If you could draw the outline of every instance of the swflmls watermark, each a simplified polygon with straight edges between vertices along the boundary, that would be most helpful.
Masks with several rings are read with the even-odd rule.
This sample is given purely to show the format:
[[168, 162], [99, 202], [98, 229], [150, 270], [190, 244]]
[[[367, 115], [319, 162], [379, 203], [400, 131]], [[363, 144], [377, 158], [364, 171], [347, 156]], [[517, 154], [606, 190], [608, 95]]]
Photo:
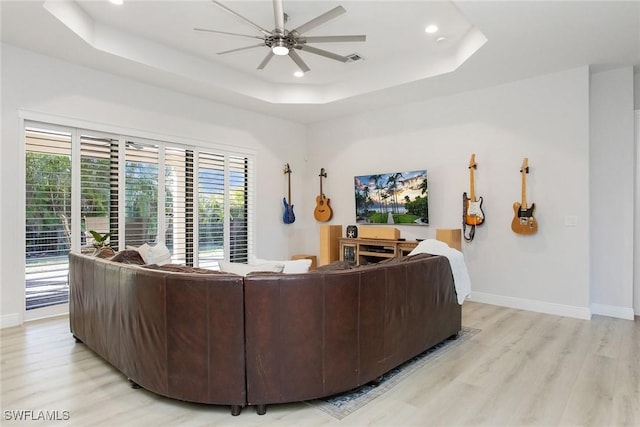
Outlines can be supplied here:
[[6, 421], [66, 421], [70, 420], [70, 411], [66, 410], [27, 410], [22, 409], [18, 410], [3, 410], [3, 419]]

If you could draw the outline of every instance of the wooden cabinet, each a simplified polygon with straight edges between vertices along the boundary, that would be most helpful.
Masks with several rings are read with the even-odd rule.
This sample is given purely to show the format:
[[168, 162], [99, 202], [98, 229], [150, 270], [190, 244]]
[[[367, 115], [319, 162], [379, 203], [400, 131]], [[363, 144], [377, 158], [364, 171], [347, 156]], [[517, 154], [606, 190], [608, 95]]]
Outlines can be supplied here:
[[438, 240], [446, 243], [450, 247], [462, 251], [461, 238], [461, 229], [436, 229], [436, 240]]
[[320, 251], [318, 263], [319, 266], [327, 265], [334, 261], [337, 261], [340, 257], [339, 240], [342, 236], [342, 225], [320, 225]]
[[340, 261], [346, 261], [352, 265], [360, 265], [378, 262], [387, 258], [401, 257], [406, 255], [417, 246], [417, 242], [413, 241], [376, 239], [364, 239], [340, 238]]

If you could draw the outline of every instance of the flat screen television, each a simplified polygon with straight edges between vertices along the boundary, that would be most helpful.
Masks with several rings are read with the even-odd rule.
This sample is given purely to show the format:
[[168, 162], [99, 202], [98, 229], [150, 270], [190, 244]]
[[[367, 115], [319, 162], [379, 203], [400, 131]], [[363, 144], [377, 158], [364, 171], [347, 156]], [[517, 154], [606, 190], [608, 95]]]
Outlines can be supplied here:
[[428, 190], [427, 169], [422, 170], [354, 176], [354, 187], [357, 224], [391, 224], [414, 225], [429, 225], [428, 204]]

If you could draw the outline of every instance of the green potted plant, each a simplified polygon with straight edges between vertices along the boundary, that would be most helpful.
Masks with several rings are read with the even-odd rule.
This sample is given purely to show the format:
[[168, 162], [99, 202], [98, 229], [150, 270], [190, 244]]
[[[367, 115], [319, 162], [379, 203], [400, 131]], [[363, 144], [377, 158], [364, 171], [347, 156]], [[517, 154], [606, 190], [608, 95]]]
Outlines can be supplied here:
[[[110, 247], [108, 242], [110, 237], [112, 234], [111, 232], [103, 234], [93, 230], [89, 230], [89, 232], [92, 236], [94, 240], [93, 244], [94, 250], [94, 256], [99, 256], [103, 254], [110, 256], [114, 255], [114, 250]], [[106, 253], [109, 252], [109, 254]]]

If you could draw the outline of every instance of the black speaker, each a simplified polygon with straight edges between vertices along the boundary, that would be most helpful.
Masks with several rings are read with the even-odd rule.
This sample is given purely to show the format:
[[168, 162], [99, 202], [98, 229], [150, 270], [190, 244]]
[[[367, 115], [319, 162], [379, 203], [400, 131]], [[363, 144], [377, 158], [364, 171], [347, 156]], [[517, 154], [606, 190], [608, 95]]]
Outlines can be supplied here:
[[353, 225], [348, 225], [346, 229], [346, 237], [349, 238], [357, 238], [358, 236], [358, 230], [357, 226]]

